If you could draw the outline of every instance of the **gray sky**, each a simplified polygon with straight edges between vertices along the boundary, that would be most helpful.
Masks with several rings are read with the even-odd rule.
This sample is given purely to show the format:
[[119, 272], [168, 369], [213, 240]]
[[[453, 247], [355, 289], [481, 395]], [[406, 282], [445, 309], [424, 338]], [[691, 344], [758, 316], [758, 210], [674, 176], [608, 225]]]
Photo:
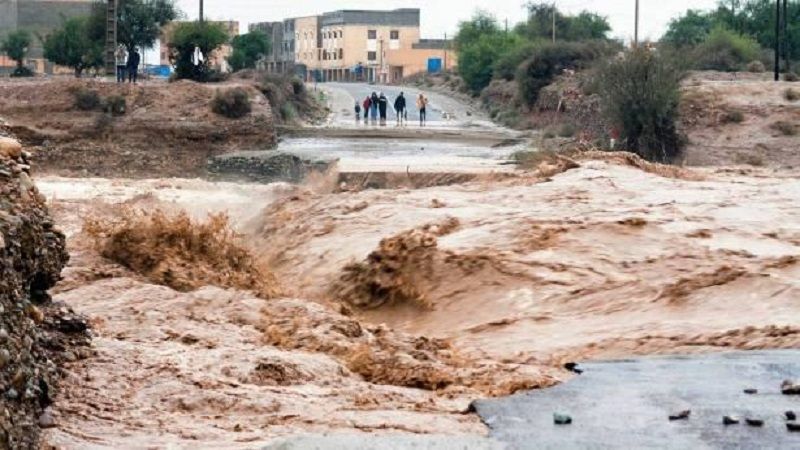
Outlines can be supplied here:
[[[421, 9], [423, 37], [435, 38], [440, 37], [446, 32], [450, 35], [455, 32], [458, 22], [469, 18], [478, 9], [483, 9], [495, 15], [501, 22], [507, 18], [510, 24], [516, 23], [524, 18], [523, 0], [289, 0], [205, 0], [205, 13], [208, 19], [231, 19], [240, 21], [244, 32], [249, 22], [281, 20], [288, 17], [312, 15], [339, 9], [390, 9], [404, 7], [417, 7]], [[613, 28], [612, 37], [632, 38], [634, 28], [634, 10], [635, 0], [555, 0], [559, 9], [574, 12], [587, 9], [607, 17]], [[669, 20], [689, 8], [701, 9], [713, 7], [718, 0], [640, 0], [641, 37], [657, 39], [664, 31]], [[196, 19], [198, 14], [198, 0], [176, 0], [189, 19]]]

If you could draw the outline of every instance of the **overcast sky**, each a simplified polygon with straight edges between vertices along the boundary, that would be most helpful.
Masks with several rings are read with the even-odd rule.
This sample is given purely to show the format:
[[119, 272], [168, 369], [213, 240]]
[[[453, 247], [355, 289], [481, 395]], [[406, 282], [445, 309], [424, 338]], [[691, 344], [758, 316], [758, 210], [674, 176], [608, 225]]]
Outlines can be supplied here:
[[[469, 19], [476, 10], [483, 9], [495, 15], [501, 22], [508, 18], [510, 25], [524, 19], [523, 0], [288, 0], [204, 0], [205, 16], [210, 19], [230, 19], [239, 21], [244, 32], [248, 23], [262, 21], [275, 21], [290, 17], [309, 15], [340, 9], [389, 9], [405, 7], [417, 7], [421, 9], [422, 31], [423, 37], [433, 38], [442, 37], [444, 33], [453, 34], [459, 21]], [[606, 16], [613, 27], [612, 36], [629, 39], [633, 36], [635, 0], [555, 0], [559, 9], [571, 12], [577, 12], [584, 9]], [[701, 9], [713, 7], [718, 0], [640, 0], [641, 37], [657, 39], [664, 31], [669, 20], [689, 8]], [[189, 19], [196, 19], [198, 14], [198, 0], [176, 0]]]

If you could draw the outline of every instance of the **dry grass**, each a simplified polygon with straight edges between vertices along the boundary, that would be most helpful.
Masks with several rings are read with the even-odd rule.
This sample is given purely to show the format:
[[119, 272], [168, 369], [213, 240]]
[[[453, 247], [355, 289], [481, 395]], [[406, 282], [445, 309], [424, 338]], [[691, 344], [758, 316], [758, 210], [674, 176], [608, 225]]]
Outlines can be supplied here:
[[240, 242], [240, 236], [230, 228], [227, 216], [222, 214], [210, 215], [206, 221], [194, 221], [184, 212], [172, 215], [160, 210], [147, 211], [123, 207], [111, 218], [91, 218], [84, 223], [84, 232], [94, 239], [97, 248], [101, 255], [143, 275], [151, 281], [181, 291], [190, 291], [206, 285], [216, 285], [224, 287], [251, 290], [262, 298], [273, 298], [280, 293], [276, 277]]

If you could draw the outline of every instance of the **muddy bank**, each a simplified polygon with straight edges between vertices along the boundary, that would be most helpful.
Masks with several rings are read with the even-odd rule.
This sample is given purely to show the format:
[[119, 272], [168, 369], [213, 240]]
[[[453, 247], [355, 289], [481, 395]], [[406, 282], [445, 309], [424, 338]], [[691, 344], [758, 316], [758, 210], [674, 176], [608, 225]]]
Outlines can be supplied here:
[[0, 448], [29, 449], [38, 448], [39, 429], [55, 426], [55, 419], [50, 407], [59, 389], [61, 363], [68, 359], [76, 359], [87, 354], [85, 347], [89, 337], [85, 334], [86, 324], [65, 305], [51, 303], [48, 291], [60, 278], [60, 274], [68, 259], [64, 236], [55, 226], [44, 199], [30, 178], [30, 155], [22, 150], [18, 142], [0, 134]]
[[[181, 81], [173, 83], [144, 83], [134, 86], [91, 80], [48, 79], [50, 80], [6, 81], [0, 84], [0, 117], [6, 121], [4, 128], [14, 132], [34, 154], [38, 162], [38, 169], [44, 172], [73, 176], [121, 176], [125, 177], [182, 176], [199, 176], [205, 174], [208, 157], [231, 151], [243, 149], [267, 149], [275, 146], [277, 141], [272, 110], [268, 101], [252, 81], [240, 81], [239, 85], [250, 93], [252, 112], [242, 119], [229, 119], [211, 112], [210, 103], [217, 90], [230, 88], [234, 84], [212, 85]], [[111, 100], [124, 99], [124, 111], [120, 114], [108, 114], [103, 108]], [[94, 94], [99, 103], [94, 105]]]

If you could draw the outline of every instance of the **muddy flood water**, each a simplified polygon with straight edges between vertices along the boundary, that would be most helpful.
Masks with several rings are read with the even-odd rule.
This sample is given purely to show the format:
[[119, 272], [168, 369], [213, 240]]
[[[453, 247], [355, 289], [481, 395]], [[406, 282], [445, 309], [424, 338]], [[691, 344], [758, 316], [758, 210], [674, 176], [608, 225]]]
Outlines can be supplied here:
[[[486, 435], [487, 430], [476, 415], [465, 413], [472, 400], [554, 385], [571, 377], [561, 366], [568, 361], [660, 354], [799, 347], [800, 184], [792, 173], [728, 170], [690, 172], [629, 163], [622, 159], [585, 157], [577, 167], [548, 167], [518, 177], [441, 187], [335, 193], [325, 179], [304, 185], [221, 183], [192, 179], [149, 180], [37, 178], [37, 182], [68, 239], [72, 260], [53, 296], [88, 316], [93, 327], [96, 357], [72, 363], [56, 413], [58, 426], [47, 433], [46, 443], [67, 448], [251, 448], [297, 432], [395, 432]], [[201, 286], [196, 289], [175, 289], [100, 255], [97, 242], [83, 231], [86, 218], [112, 218], [135, 209], [186, 213], [200, 222], [210, 213], [224, 212], [247, 250], [271, 272], [280, 292], [269, 300], [235, 287]]]

